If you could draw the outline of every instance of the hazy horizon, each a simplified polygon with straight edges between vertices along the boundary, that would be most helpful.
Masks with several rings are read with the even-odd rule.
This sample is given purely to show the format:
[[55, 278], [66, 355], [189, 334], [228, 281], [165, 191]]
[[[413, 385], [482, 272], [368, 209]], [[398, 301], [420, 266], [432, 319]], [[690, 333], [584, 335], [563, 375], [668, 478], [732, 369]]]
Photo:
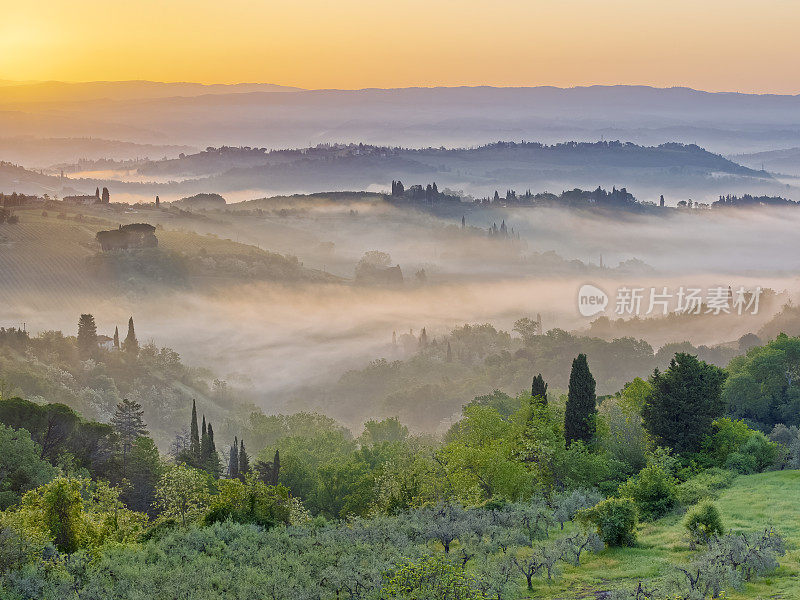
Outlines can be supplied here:
[[[277, 81], [293, 86], [318, 89], [478, 84], [506, 85], [582, 85], [605, 81], [635, 81], [650, 85], [797, 93], [797, 86], [785, 77], [799, 55], [792, 36], [800, 14], [798, 4], [776, 0], [754, 4], [743, 0], [669, 3], [643, 2], [633, 6], [623, 0], [599, 3], [588, 0], [531, 2], [505, 0], [500, 11], [473, 0], [458, 3], [412, 0], [386, 5], [350, 0], [332, 4], [318, 0], [282, 5], [235, 2], [223, 11], [212, 1], [161, 3], [145, 0], [132, 12], [126, 7], [88, 0], [68, 5], [49, 0], [39, 4], [10, 6], [0, 30], [0, 80], [114, 80]], [[730, 39], [770, 39], [769, 45], [729, 44]], [[219, 44], [206, 43], [214, 39], [225, 39], [222, 61]]]

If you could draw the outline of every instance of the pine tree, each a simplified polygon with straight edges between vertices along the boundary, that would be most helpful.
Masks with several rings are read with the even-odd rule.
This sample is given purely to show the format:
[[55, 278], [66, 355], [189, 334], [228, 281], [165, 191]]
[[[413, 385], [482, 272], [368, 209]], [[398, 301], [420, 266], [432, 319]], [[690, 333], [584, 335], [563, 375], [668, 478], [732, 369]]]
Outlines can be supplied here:
[[243, 440], [241, 440], [238, 458], [238, 477], [243, 481], [245, 477], [250, 471], [249, 462], [249, 458], [246, 452], [245, 447]]
[[548, 401], [547, 398], [547, 385], [540, 373], [532, 379], [531, 397], [540, 399], [542, 403], [546, 405]]
[[239, 438], [235, 437], [234, 442], [230, 449], [229, 457], [228, 470], [228, 477], [232, 479], [237, 478], [239, 474], [238, 463], [239, 456], [238, 455], [238, 439]]
[[115, 330], [113, 338], [113, 345], [115, 349], [119, 350], [120, 348], [120, 344], [118, 327], [115, 327]]
[[200, 461], [201, 451], [200, 439], [198, 426], [196, 406], [196, 401], [193, 399], [190, 428], [189, 458], [192, 466], [198, 466]]
[[695, 356], [678, 352], [671, 361], [668, 369], [663, 374], [655, 371], [650, 381], [653, 389], [645, 400], [642, 412], [644, 426], [659, 445], [672, 448], [678, 453], [686, 454], [698, 451], [714, 420], [723, 415], [725, 410], [725, 402], [722, 396], [722, 388], [727, 375], [724, 370], [699, 360]]
[[146, 435], [147, 431], [143, 418], [143, 410], [140, 404], [134, 401], [127, 399], [123, 399], [122, 402], [118, 403], [114, 414], [111, 419], [111, 423], [119, 436], [123, 452], [123, 473], [125, 473], [127, 461], [127, 457], [135, 441], [140, 437]]
[[565, 439], [568, 445], [576, 441], [582, 441], [588, 445], [592, 443], [595, 436], [596, 398], [595, 393], [596, 383], [589, 369], [585, 354], [580, 354], [573, 361], [569, 382], [568, 397], [565, 408], [565, 422], [564, 429]]
[[94, 318], [91, 314], [81, 314], [78, 325], [77, 345], [80, 353], [83, 358], [88, 358], [96, 355], [97, 349], [97, 330]]
[[139, 344], [135, 332], [132, 315], [129, 319], [127, 336], [123, 342], [122, 347], [123, 351], [137, 357], [139, 350]]

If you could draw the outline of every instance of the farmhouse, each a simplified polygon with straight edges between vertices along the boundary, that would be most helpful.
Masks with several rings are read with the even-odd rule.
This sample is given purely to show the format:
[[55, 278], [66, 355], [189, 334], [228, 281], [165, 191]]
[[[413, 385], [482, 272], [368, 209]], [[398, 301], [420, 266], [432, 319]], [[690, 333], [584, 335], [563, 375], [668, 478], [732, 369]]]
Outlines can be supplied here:
[[96, 234], [96, 238], [104, 252], [115, 250], [125, 250], [139, 248], [149, 248], [158, 246], [158, 241], [155, 235], [155, 227], [149, 224], [143, 223], [134, 223], [136, 224], [122, 225], [116, 230], [101, 231]]

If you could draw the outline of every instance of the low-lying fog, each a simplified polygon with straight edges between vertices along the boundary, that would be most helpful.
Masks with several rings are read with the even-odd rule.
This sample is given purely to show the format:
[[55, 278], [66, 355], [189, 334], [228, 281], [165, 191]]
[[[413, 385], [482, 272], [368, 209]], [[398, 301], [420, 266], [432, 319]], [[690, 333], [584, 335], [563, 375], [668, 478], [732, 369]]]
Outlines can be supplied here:
[[[4, 288], [5, 305], [0, 313], [5, 326], [25, 321], [29, 330], [59, 329], [74, 333], [79, 313], [90, 312], [96, 316], [99, 333], [110, 334], [133, 314], [140, 340], [173, 347], [193, 365], [211, 367], [221, 378], [250, 380], [263, 395], [266, 408], [279, 409], [297, 387], [328, 379], [377, 357], [391, 358], [391, 335], [426, 328], [429, 336], [440, 336], [465, 323], [489, 323], [509, 331], [517, 318], [542, 315], [544, 329], [585, 330], [593, 319], [579, 315], [577, 293], [582, 284], [593, 283], [611, 296], [605, 315], [615, 319], [615, 296], [619, 287], [666, 288], [674, 294], [682, 287], [768, 288], [786, 293], [754, 316], [709, 316], [684, 328], [644, 327], [642, 336], [656, 348], [666, 342], [690, 340], [694, 345], [733, 342], [745, 333], [756, 332], [798, 289], [797, 233], [800, 229], [800, 210], [734, 210], [643, 215], [615, 213], [613, 218], [594, 213], [546, 209], [482, 210], [463, 206], [467, 229], [461, 229], [460, 214], [438, 219], [425, 213], [363, 202], [343, 205], [324, 203], [287, 217], [266, 210], [263, 216], [207, 213], [203, 219], [189, 218], [184, 224], [143, 210], [131, 216], [133, 220], [163, 221], [164, 228], [184, 228], [256, 244], [262, 248], [297, 255], [307, 267], [322, 268], [348, 278], [336, 284], [232, 283], [224, 289], [154, 290], [149, 295], [102, 300], [88, 295], [31, 295]], [[398, 287], [353, 284], [353, 269], [364, 251], [386, 251], [403, 270], [406, 282]], [[521, 240], [491, 238], [475, 228], [503, 220]], [[567, 259], [580, 259], [586, 263], [566, 262], [536, 255], [552, 250]], [[645, 264], [617, 270], [618, 262], [635, 257]], [[420, 281], [414, 273], [425, 267], [428, 279]], [[645, 293], [640, 315], [648, 309]]]

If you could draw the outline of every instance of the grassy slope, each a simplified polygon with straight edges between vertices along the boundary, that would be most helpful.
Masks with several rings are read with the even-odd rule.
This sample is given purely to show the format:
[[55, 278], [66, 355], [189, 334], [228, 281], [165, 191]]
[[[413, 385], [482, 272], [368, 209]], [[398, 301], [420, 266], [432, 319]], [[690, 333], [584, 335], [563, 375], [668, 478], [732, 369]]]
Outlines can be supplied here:
[[41, 211], [19, 210], [20, 223], [14, 225], [0, 224], [0, 299], [11, 304], [13, 299], [36, 310], [42, 301], [57, 295], [60, 301], [68, 304], [88, 294], [100, 298], [109, 296], [107, 287], [90, 276], [86, 268], [86, 259], [94, 253], [93, 244], [95, 232], [106, 227], [94, 222], [59, 219], [54, 211], [49, 211], [49, 217], [41, 217]]
[[[729, 591], [730, 600], [764, 598], [787, 599], [800, 597], [800, 471], [782, 471], [738, 477], [732, 487], [723, 491], [717, 502], [727, 528], [734, 531], [755, 531], [771, 523], [787, 540], [787, 554], [780, 559], [780, 568], [770, 576], [748, 584], [741, 590]], [[520, 597], [574, 599], [595, 597], [595, 592], [623, 588], [632, 588], [639, 579], [663, 579], [673, 573], [670, 565], [688, 560], [689, 550], [682, 525], [683, 515], [674, 515], [640, 527], [638, 547], [623, 549], [608, 549], [596, 555], [587, 555], [579, 567], [565, 566], [562, 578], [550, 583], [539, 580], [532, 595], [524, 594]]]
[[[16, 210], [21, 220], [17, 225], [0, 224], [0, 302], [42, 308], [49, 305], [48, 301], [57, 296], [61, 305], [81, 307], [87, 296], [96, 299], [106, 299], [115, 296], [114, 288], [92, 276], [85, 260], [97, 251], [95, 237], [96, 231], [117, 227], [117, 222], [152, 221], [148, 214], [118, 215], [96, 209], [91, 213], [91, 207], [65, 207], [68, 219], [57, 219], [58, 210], [48, 210], [48, 217], [41, 216], [41, 208]], [[234, 257], [247, 256], [280, 265], [286, 262], [282, 257], [251, 245], [188, 231], [160, 229], [157, 233], [161, 247], [191, 256], [197, 254], [201, 248], [218, 255]], [[316, 271], [300, 268], [296, 277], [310, 281], [318, 280], [327, 281], [333, 277]], [[76, 211], [86, 215], [83, 221], [74, 221]]]

